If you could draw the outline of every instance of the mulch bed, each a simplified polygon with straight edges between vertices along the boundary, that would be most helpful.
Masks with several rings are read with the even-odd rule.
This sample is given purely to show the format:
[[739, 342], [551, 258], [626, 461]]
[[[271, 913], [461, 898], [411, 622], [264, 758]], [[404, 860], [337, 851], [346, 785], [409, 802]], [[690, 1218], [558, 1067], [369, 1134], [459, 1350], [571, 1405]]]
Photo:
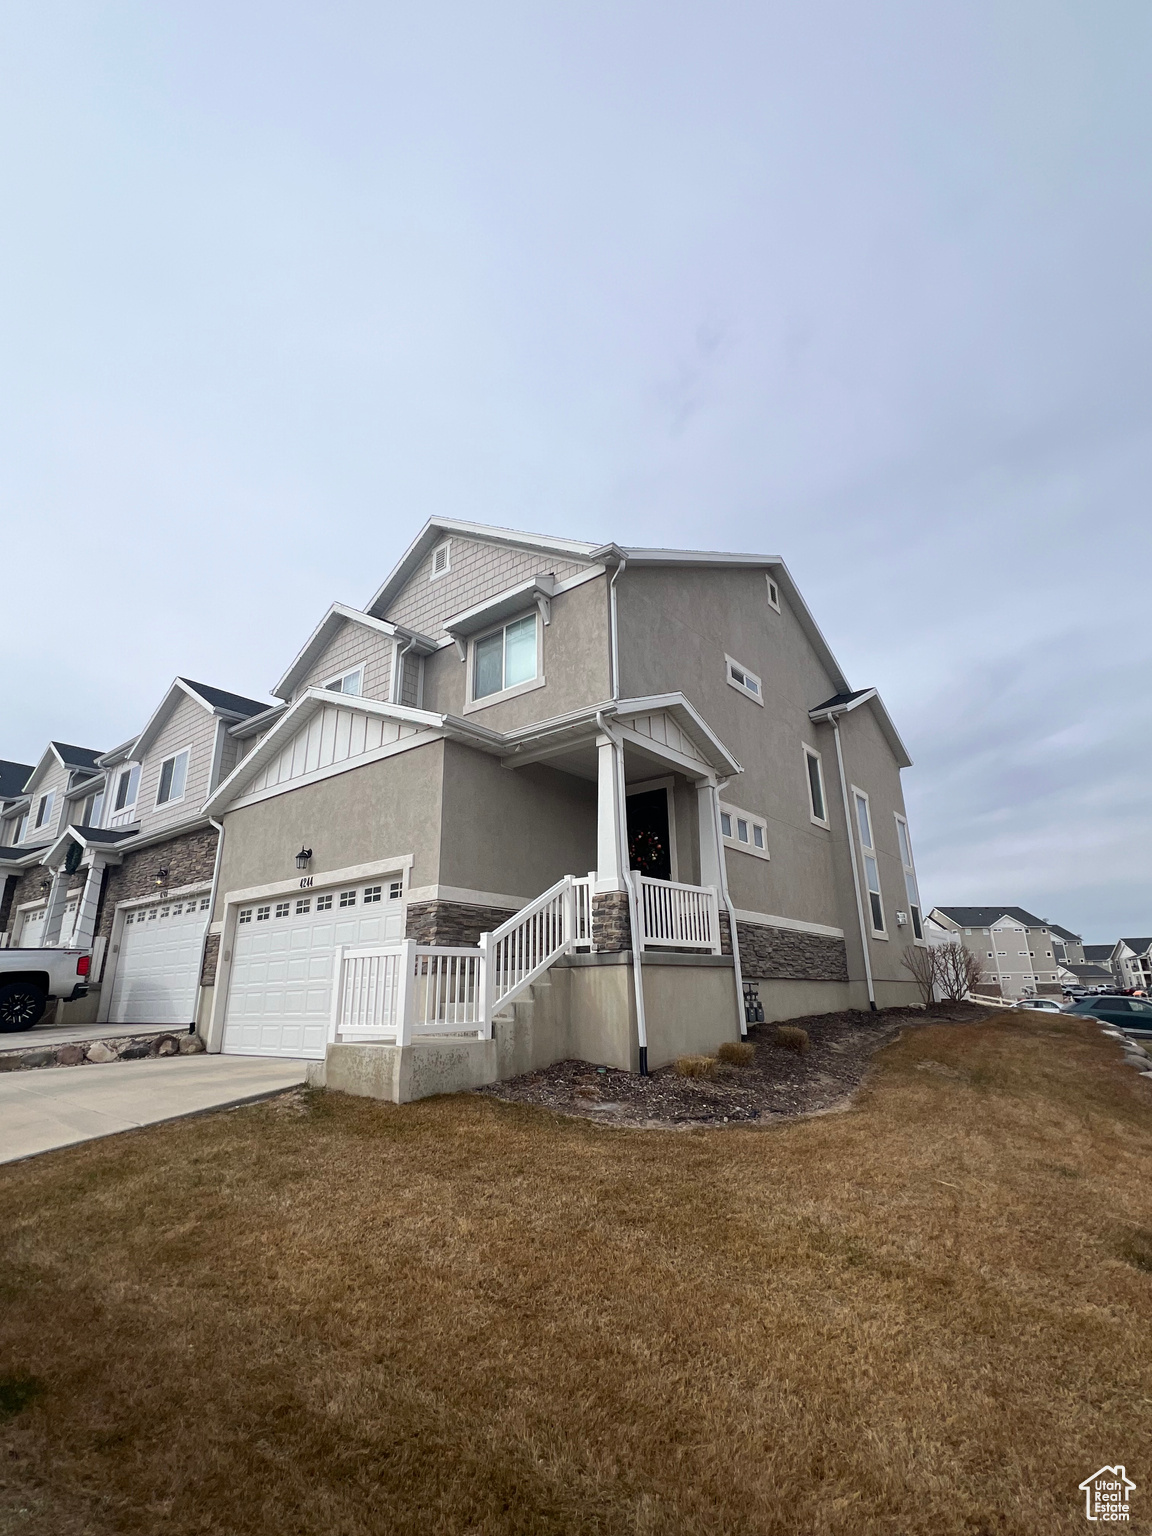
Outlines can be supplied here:
[[808, 1031], [809, 1049], [802, 1055], [777, 1043], [775, 1023], [749, 1026], [747, 1041], [755, 1047], [755, 1058], [747, 1067], [718, 1063], [711, 1078], [680, 1077], [670, 1065], [646, 1076], [577, 1060], [565, 1060], [520, 1077], [476, 1089], [478, 1093], [506, 1101], [537, 1106], [614, 1125], [647, 1128], [684, 1128], [755, 1122], [764, 1123], [842, 1108], [862, 1080], [874, 1053], [909, 1025], [946, 1022], [967, 1023], [988, 1015], [988, 1010], [969, 1004], [883, 1010], [875, 1014], [852, 1010], [788, 1020]]

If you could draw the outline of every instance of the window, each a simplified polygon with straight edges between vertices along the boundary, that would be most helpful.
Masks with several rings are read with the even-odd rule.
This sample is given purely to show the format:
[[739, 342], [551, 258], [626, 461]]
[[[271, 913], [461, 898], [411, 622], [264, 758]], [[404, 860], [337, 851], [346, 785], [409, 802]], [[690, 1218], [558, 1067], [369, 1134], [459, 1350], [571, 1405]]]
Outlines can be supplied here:
[[993, 952], [987, 952], [987, 957], [990, 958], [994, 958]]
[[189, 757], [189, 750], [185, 749], [162, 762], [156, 800], [156, 805], [178, 802], [184, 795]]
[[874, 935], [886, 937], [877, 859], [873, 842], [868, 797], [863, 791], [853, 790], [859, 836], [863, 852], [865, 881], [868, 894], [872, 925]]
[[770, 857], [767, 844], [767, 824], [764, 819], [732, 806], [721, 807], [721, 830], [725, 844], [740, 851], [766, 859]]
[[50, 791], [41, 796], [37, 804], [35, 820], [34, 824], [36, 829], [48, 826], [51, 822], [55, 801], [55, 791]]
[[332, 897], [331, 893], [317, 896], [316, 901], [316, 912], [332, 910]]
[[323, 689], [350, 695], [360, 696], [362, 692], [363, 678], [363, 667], [361, 666], [346, 673], [331, 679], [322, 684]]
[[533, 681], [537, 676], [537, 615], [533, 613], [510, 623], [476, 641], [474, 646], [473, 667], [473, 699], [484, 698]]
[[256, 921], [262, 921], [269, 920], [271, 909], [269, 905], [259, 906], [256, 910]]
[[767, 579], [768, 598], [770, 605], [775, 611], [780, 612], [779, 590], [776, 581], [769, 575]]
[[15, 841], [18, 843], [24, 839], [28, 829], [29, 821], [29, 815], [26, 811], [21, 817], [18, 824]]
[[430, 577], [431, 581], [451, 570], [450, 561], [450, 541], [446, 541], [433, 551]]
[[396, 900], [402, 898], [403, 884], [401, 880], [391, 881], [389, 888], [389, 900]]
[[117, 783], [114, 806], [115, 811], [119, 812], [134, 806], [137, 798], [140, 772], [139, 765], [134, 765], [123, 770], [119, 776]]
[[379, 885], [364, 888], [363, 897], [363, 904], [370, 904], [382, 901], [382, 887]]
[[923, 942], [921, 908], [910, 843], [910, 838], [906, 821], [897, 813], [895, 817], [897, 828], [898, 840], [908, 902], [915, 940]]
[[289, 916], [290, 911], [290, 902], [281, 902], [276, 904], [275, 915], [277, 918]]
[[310, 899], [305, 898], [296, 901], [295, 909], [296, 915], [304, 915], [309, 913], [311, 909]]
[[241, 924], [251, 923], [253, 916], [253, 910], [249, 908], [241, 911], [239, 915], [238, 922]]
[[341, 892], [339, 898], [339, 906], [343, 908], [356, 906], [357, 894], [355, 890]]
[[821, 754], [806, 746], [804, 747], [810, 805], [810, 816], [811, 820], [824, 826], [828, 825], [822, 773]]
[[731, 686], [753, 699], [763, 707], [761, 678], [726, 653], [727, 680]]

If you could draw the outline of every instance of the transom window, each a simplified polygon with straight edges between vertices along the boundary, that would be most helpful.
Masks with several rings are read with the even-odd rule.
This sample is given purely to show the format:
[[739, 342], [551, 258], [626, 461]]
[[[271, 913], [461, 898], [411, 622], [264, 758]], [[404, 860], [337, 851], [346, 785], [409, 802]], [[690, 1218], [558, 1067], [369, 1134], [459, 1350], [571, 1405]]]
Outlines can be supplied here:
[[516, 620], [477, 640], [474, 645], [473, 666], [473, 698], [478, 699], [502, 692], [535, 679], [538, 672], [537, 615], [533, 613]]
[[325, 690], [358, 696], [362, 695], [363, 681], [363, 666], [358, 667], [328, 680], [322, 685]]
[[821, 754], [806, 746], [804, 746], [811, 820], [827, 826], [827, 816], [822, 771]]
[[184, 750], [164, 760], [161, 767], [156, 799], [157, 806], [181, 800], [184, 796], [189, 758], [189, 749]]
[[725, 844], [740, 851], [758, 856], [766, 859], [770, 857], [767, 839], [767, 822], [763, 818], [726, 804], [721, 804], [721, 832]]
[[864, 792], [854, 789], [853, 793], [856, 811], [856, 818], [863, 855], [864, 869], [873, 933], [878, 936], [886, 937], [880, 881], [871, 825], [868, 798]]
[[742, 664], [726, 654], [727, 681], [732, 686], [763, 706], [761, 678]]

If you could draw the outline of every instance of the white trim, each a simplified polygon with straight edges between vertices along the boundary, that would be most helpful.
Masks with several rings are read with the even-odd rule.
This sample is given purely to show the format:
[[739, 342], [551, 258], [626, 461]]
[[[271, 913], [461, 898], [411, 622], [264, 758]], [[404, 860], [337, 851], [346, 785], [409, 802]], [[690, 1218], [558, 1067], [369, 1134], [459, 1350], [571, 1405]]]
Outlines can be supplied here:
[[[341, 696], [354, 697], [362, 697], [364, 674], [364, 664], [363, 662], [342, 673], [335, 675], [318, 685], [325, 690], [339, 693]], [[333, 688], [334, 684], [338, 683], [342, 685], [349, 677], [357, 676], [358, 686], [355, 692], [342, 688]]]
[[231, 800], [222, 810], [226, 812], [252, 805], [307, 786], [336, 775], [357, 769], [441, 739], [444, 733], [441, 729], [434, 728], [418, 732], [360, 755], [318, 768], [301, 776]]
[[[114, 906], [112, 924], [102, 959], [102, 969], [93, 965], [93, 973], [97, 976], [100, 990], [96, 1022], [101, 1025], [108, 1022], [123, 945], [123, 937], [127, 913], [162, 902], [179, 901], [211, 891], [211, 881], [203, 881], [166, 891], [162, 896], [157, 894], [125, 899]], [[212, 914], [210, 909], [205, 915], [210, 921]]]
[[47, 905], [47, 895], [19, 904], [14, 908], [17, 913], [24, 913], [26, 910]]
[[[415, 861], [413, 855], [405, 854], [338, 869], [321, 871], [313, 875], [298, 875], [293, 879], [275, 882], [255, 887], [236, 889], [225, 892], [220, 899], [225, 907], [243, 904], [283, 895], [321, 892], [331, 886], [348, 885], [396, 871], [404, 872], [411, 869]], [[409, 900], [411, 892], [406, 889], [404, 894], [405, 900]]]
[[737, 919], [759, 926], [775, 927], [791, 931], [805, 932], [821, 936], [845, 938], [844, 930], [837, 927], [742, 909], [735, 909]]
[[616, 729], [621, 741], [637, 748], [661, 762], [666, 762], [680, 771], [695, 784], [702, 781], [715, 782], [716, 772], [710, 764], [697, 758], [691, 758], [671, 747], [637, 731], [617, 720]]
[[598, 564], [556, 583], [553, 589], [553, 597], [561, 595], [601, 576], [606, 575], [607, 569], [604, 565]]
[[[909, 921], [912, 931], [914, 944], [927, 946], [927, 939], [924, 932], [925, 915], [919, 893], [911, 842], [910, 830], [906, 816], [899, 812], [893, 812], [894, 818], [897, 824], [897, 845], [905, 883], [905, 896], [909, 903]], [[912, 909], [913, 905], [918, 916], [921, 936], [917, 939], [912, 919]], [[910, 875], [918, 900], [913, 904], [907, 888]], [[905, 865], [903, 855], [906, 846], [909, 862]], [[902, 842], [900, 834], [901, 826], [904, 834]], [[1048, 950], [1048, 957], [1052, 958], [1052, 951]]]
[[[191, 765], [191, 746], [188, 745], [166, 756], [160, 763], [156, 789], [156, 799], [153, 807], [154, 811], [181, 803], [186, 798]], [[179, 796], [170, 795], [163, 802], [158, 798], [163, 781], [163, 770], [167, 763], [173, 763], [172, 778], [175, 778], [175, 764], [181, 756], [186, 756], [183, 784]]]
[[490, 695], [486, 695], [479, 699], [465, 703], [461, 714], [468, 715], [546, 686], [546, 680], [542, 675], [537, 677]]
[[536, 898], [524, 897], [437, 884], [421, 887], [412, 887], [406, 893], [409, 903], [441, 900], [457, 902], [470, 905], [519, 910]]
[[[760, 707], [764, 707], [762, 679], [742, 663], [725, 652], [725, 674], [727, 683], [737, 691], [756, 702]], [[733, 677], [733, 669], [756, 684], [755, 690]]]
[[[804, 757], [805, 791], [808, 802], [810, 823], [830, 831], [829, 811], [827, 792], [822, 767], [822, 753], [808, 743], [801, 741]], [[816, 760], [821, 797], [825, 813], [822, 819], [815, 814], [812, 804], [811, 784], [808, 763], [809, 757]]]
[[778, 613], [782, 612], [779, 599], [779, 586], [777, 581], [772, 574], [766, 572], [767, 591], [768, 601], [770, 606]]
[[[768, 823], [764, 817], [735, 806], [725, 801], [719, 801], [721, 817], [727, 816], [744, 822], [749, 826], [750, 836], [748, 841], [741, 840], [735, 831], [726, 835], [723, 830], [723, 819], [721, 823], [721, 835], [724, 845], [742, 853], [766, 860], [770, 860], [770, 851], [768, 847]], [[764, 843], [764, 848], [757, 847], [752, 839], [754, 835], [752, 830], [757, 826], [762, 827]]]

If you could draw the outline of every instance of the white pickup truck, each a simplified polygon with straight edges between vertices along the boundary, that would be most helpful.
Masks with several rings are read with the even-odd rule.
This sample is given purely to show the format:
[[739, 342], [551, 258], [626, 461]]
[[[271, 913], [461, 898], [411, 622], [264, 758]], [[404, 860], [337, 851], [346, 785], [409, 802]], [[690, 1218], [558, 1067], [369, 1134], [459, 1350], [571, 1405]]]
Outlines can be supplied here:
[[90, 950], [48, 948], [0, 949], [0, 1032], [22, 1031], [33, 1027], [43, 1016], [50, 1000], [59, 999], [71, 1001], [87, 995], [91, 961]]

